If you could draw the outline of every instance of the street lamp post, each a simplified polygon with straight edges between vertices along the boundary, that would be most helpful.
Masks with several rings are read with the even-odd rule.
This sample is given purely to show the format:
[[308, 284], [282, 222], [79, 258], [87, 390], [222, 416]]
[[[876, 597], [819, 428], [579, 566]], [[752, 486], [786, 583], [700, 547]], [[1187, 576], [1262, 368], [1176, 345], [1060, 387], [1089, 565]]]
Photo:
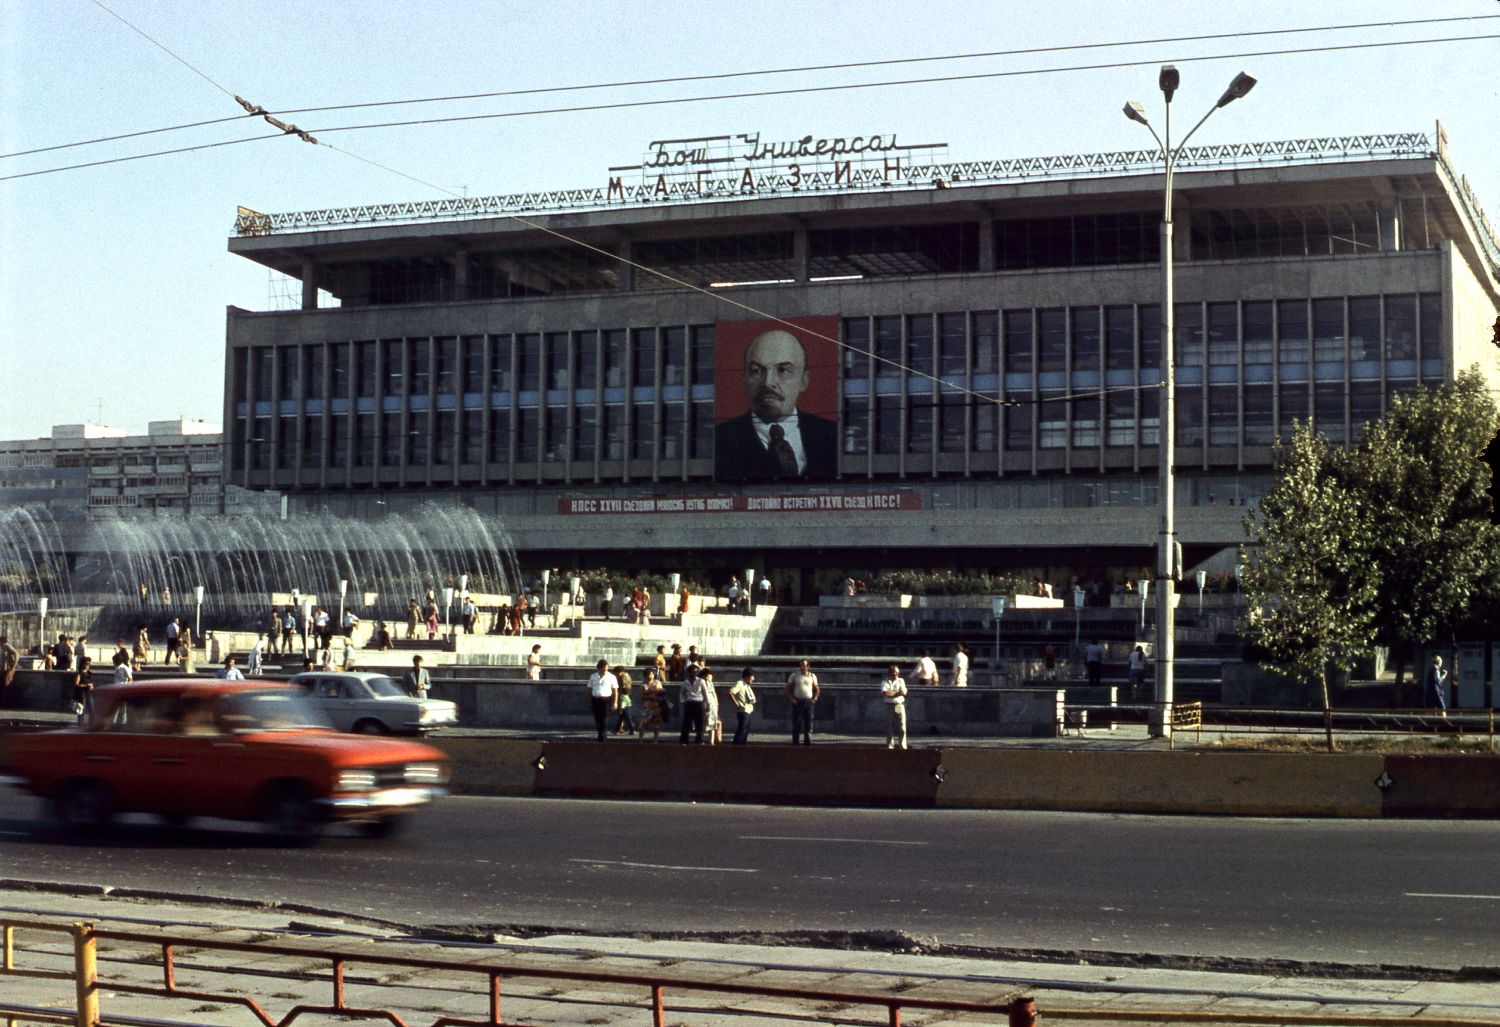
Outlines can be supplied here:
[[1196, 572], [1195, 578], [1199, 594], [1199, 600], [1198, 609], [1201, 616], [1203, 604], [1203, 597], [1206, 584], [1207, 572], [1201, 569]]
[[[310, 599], [303, 599], [301, 603], [303, 647], [304, 662], [310, 657], [310, 643], [312, 611], [313, 604]], [[298, 594], [294, 590], [294, 596]]]
[[1162, 392], [1159, 407], [1159, 448], [1161, 524], [1157, 555], [1158, 605], [1156, 632], [1157, 694], [1151, 717], [1150, 734], [1155, 737], [1170, 737], [1174, 691], [1175, 578], [1179, 572], [1174, 517], [1174, 309], [1172, 188], [1175, 162], [1191, 137], [1215, 111], [1250, 92], [1257, 80], [1241, 71], [1215, 104], [1184, 137], [1174, 150], [1170, 141], [1170, 103], [1181, 78], [1175, 66], [1165, 65], [1159, 71], [1159, 85], [1164, 97], [1164, 133], [1158, 136], [1140, 103], [1131, 100], [1123, 106], [1126, 117], [1147, 127], [1160, 148], [1164, 164], [1164, 208], [1160, 236], [1162, 270], [1161, 335]]
[[1002, 595], [992, 596], [992, 611], [995, 628], [995, 640], [994, 673], [998, 674], [1000, 659], [1001, 624], [1007, 604], [1007, 597]]
[[339, 592], [338, 626], [341, 632], [344, 626], [345, 603], [349, 584], [348, 579], [340, 579], [339, 586]]
[[45, 624], [49, 603], [49, 598], [44, 596], [38, 598], [39, 640], [38, 652], [45, 659], [47, 647]]
[[754, 613], [754, 596], [753, 587], [756, 577], [756, 571], [754, 567], [745, 569], [744, 601], [747, 612]]
[[195, 640], [201, 640], [202, 636], [201, 625], [201, 613], [205, 592], [205, 586], [199, 585], [195, 587], [195, 612], [194, 635]]
[[548, 591], [550, 583], [551, 572], [550, 568], [543, 568], [541, 572], [541, 578], [543, 590], [541, 612], [544, 616], [548, 609]]
[[1145, 616], [1150, 589], [1150, 579], [1142, 578], [1137, 583], [1137, 587], [1140, 598], [1140, 627], [1141, 633], [1144, 637], [1146, 620]]
[[442, 596], [444, 608], [444, 625], [451, 641], [453, 637], [453, 630], [451, 620], [451, 608], [455, 591], [453, 587], [449, 586], [442, 589]]

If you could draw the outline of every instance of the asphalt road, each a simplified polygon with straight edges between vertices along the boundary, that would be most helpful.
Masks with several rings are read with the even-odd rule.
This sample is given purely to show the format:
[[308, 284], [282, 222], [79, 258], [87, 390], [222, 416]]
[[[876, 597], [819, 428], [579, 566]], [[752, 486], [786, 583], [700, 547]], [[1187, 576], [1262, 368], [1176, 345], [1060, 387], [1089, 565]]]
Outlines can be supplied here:
[[423, 813], [400, 838], [370, 842], [339, 829], [313, 849], [277, 848], [248, 829], [220, 823], [181, 830], [131, 823], [102, 841], [69, 840], [46, 827], [39, 802], [8, 790], [0, 794], [0, 879], [140, 888], [210, 897], [289, 901], [411, 924], [501, 931], [518, 927], [604, 934], [850, 932], [897, 930], [949, 944], [1000, 950], [1077, 951], [1438, 967], [1500, 966], [1500, 823], [1182, 818], [981, 811], [889, 811], [454, 797]]

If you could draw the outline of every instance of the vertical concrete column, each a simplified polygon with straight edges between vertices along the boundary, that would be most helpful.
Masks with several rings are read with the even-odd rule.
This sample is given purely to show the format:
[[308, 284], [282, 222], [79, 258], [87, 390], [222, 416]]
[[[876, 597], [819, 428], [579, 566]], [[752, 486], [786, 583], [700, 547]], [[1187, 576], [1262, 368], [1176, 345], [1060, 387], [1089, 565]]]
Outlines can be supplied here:
[[301, 279], [302, 292], [301, 301], [301, 310], [317, 310], [318, 279], [317, 266], [314, 260], [308, 256], [302, 260]]
[[617, 247], [620, 260], [617, 264], [617, 291], [622, 292], [634, 292], [635, 269], [630, 262], [634, 259], [632, 242], [628, 239], [622, 239]]
[[978, 269], [982, 272], [994, 272], [996, 268], [995, 251], [995, 226], [993, 218], [987, 216], [981, 218], [978, 223]]
[[810, 278], [810, 249], [808, 231], [805, 224], [797, 224], [793, 230], [793, 277], [797, 283], [807, 283]]

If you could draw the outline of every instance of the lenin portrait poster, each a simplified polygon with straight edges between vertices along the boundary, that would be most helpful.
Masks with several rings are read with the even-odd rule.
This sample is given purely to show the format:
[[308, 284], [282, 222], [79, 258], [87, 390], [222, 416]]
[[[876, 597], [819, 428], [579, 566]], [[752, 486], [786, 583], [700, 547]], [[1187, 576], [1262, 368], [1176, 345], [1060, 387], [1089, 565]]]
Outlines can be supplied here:
[[840, 323], [836, 316], [778, 320], [719, 321], [715, 327], [715, 476], [722, 480], [758, 481], [828, 479], [836, 475], [838, 447], [838, 377], [840, 365], [837, 342]]

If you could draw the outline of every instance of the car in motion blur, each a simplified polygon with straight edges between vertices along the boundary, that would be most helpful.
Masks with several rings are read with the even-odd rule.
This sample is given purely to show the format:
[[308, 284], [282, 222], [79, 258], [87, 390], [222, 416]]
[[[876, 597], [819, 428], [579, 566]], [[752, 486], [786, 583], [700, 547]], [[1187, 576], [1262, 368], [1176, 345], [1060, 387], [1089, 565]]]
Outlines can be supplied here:
[[296, 843], [313, 842], [326, 824], [351, 821], [371, 838], [392, 834], [409, 814], [444, 794], [451, 770], [445, 754], [417, 741], [337, 734], [296, 686], [216, 680], [168, 680], [101, 688], [95, 694], [96, 714], [85, 726], [11, 737], [1, 762], [24, 789], [49, 801], [56, 820], [67, 829], [87, 833], [103, 832], [122, 813], [151, 813], [171, 824], [182, 824], [197, 816], [257, 821], [279, 839]]
[[408, 694], [396, 679], [381, 673], [353, 671], [316, 671], [297, 674], [290, 679], [291, 683], [304, 689], [310, 702], [323, 713], [337, 730], [365, 734], [423, 734], [457, 722], [457, 705], [451, 701], [416, 697]]

